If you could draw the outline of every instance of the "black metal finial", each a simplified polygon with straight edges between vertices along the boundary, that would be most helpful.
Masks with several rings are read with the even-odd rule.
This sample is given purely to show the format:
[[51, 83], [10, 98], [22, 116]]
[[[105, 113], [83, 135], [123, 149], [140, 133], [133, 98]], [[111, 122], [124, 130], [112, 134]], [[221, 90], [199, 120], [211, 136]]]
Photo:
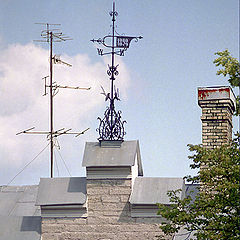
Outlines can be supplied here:
[[119, 95], [119, 90], [115, 86], [113, 82], [118, 74], [118, 70], [117, 69], [118, 65], [115, 65], [114, 59], [115, 55], [124, 56], [124, 52], [128, 49], [132, 40], [135, 39], [136, 42], [143, 37], [139, 36], [140, 37], [120, 36], [115, 30], [115, 24], [116, 18], [118, 14], [115, 10], [115, 2], [113, 2], [113, 10], [109, 13], [112, 18], [112, 35], [108, 35], [102, 38], [96, 39], [92, 39], [91, 41], [102, 45], [107, 48], [111, 48], [111, 52], [104, 52], [103, 49], [97, 48], [98, 54], [101, 56], [109, 54], [112, 56], [111, 61], [111, 65], [112, 66], [108, 65], [107, 73], [110, 78], [111, 84], [111, 92], [106, 94], [102, 87], [103, 92], [102, 93], [105, 97], [105, 101], [109, 100], [110, 106], [106, 108], [103, 119], [102, 120], [99, 116], [98, 120], [100, 121], [99, 127], [97, 129], [99, 136], [98, 141], [111, 140], [117, 140], [123, 141], [124, 136], [126, 133], [124, 129], [124, 124], [127, 122], [121, 120], [121, 111], [115, 111], [114, 100], [120, 100]]

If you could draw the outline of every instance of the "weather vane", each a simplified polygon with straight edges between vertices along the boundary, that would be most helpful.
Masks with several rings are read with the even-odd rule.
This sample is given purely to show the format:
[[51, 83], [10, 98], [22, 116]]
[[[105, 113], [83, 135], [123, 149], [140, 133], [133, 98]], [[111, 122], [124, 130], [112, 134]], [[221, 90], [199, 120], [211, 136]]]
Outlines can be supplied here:
[[104, 52], [102, 48], [97, 48], [98, 54], [101, 56], [111, 54], [111, 65], [108, 65], [107, 73], [110, 78], [111, 85], [111, 89], [110, 93], [106, 93], [102, 87], [102, 93], [105, 97], [105, 101], [109, 100], [110, 106], [106, 108], [103, 120], [99, 116], [100, 123], [97, 129], [99, 136], [98, 140], [101, 141], [111, 140], [109, 141], [123, 141], [124, 136], [126, 133], [124, 129], [124, 124], [127, 122], [121, 120], [121, 111], [115, 111], [114, 100], [120, 100], [119, 95], [119, 90], [115, 87], [114, 83], [115, 77], [119, 74], [117, 69], [118, 65], [115, 65], [114, 59], [115, 55], [124, 56], [124, 52], [130, 47], [130, 44], [133, 39], [137, 42], [138, 40], [144, 38], [141, 36], [137, 37], [125, 36], [120, 36], [115, 30], [115, 24], [116, 18], [118, 14], [115, 10], [115, 2], [113, 2], [113, 10], [109, 13], [112, 18], [112, 34], [98, 39], [92, 39], [91, 41], [102, 45], [107, 48], [109, 48], [112, 50], [109, 52]]

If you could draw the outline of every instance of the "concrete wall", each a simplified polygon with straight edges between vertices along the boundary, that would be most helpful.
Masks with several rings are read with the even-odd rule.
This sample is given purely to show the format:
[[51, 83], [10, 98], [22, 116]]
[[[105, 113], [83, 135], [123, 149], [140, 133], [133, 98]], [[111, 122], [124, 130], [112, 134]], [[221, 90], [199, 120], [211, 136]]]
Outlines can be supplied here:
[[[117, 180], [111, 179], [113, 180], [87, 180], [88, 208], [88, 218], [42, 218], [42, 240], [120, 240], [155, 240], [159, 239], [158, 236], [163, 235], [159, 227], [162, 218], [131, 218], [129, 199], [131, 192], [131, 179]], [[162, 239], [172, 239], [166, 236]]]

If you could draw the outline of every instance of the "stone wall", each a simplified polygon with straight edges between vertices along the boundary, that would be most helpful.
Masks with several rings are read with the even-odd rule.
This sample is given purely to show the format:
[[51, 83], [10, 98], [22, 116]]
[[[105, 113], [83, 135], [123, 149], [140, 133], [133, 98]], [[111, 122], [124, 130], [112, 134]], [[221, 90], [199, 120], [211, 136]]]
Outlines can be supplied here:
[[[88, 218], [42, 218], [42, 240], [156, 240], [160, 238], [157, 236], [164, 236], [159, 227], [162, 218], [131, 218], [129, 199], [131, 192], [131, 179], [117, 180], [111, 179], [113, 180], [87, 180], [88, 210]], [[171, 239], [171, 237], [165, 237], [162, 239]]]

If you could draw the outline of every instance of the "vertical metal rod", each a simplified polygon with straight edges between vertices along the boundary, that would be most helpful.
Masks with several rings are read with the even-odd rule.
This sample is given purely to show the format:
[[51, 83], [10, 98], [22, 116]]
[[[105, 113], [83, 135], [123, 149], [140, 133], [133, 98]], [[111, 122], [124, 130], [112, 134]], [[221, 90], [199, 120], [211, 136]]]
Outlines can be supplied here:
[[52, 58], [53, 44], [53, 35], [51, 31], [50, 33], [50, 149], [51, 173], [51, 178], [53, 178], [53, 145], [53, 90], [52, 86], [53, 78], [53, 68], [52, 64], [53, 56]]
[[[47, 30], [47, 35], [48, 33], [49, 34], [49, 24], [48, 23], [46, 24]], [[49, 42], [49, 35], [48, 35], [47, 39], [48, 44]]]
[[112, 29], [112, 63], [111, 80], [111, 93], [110, 106], [111, 104], [110, 109], [112, 110], [111, 113], [111, 141], [113, 138], [113, 132], [112, 134], [113, 126], [113, 115], [114, 105], [113, 92], [114, 84], [113, 82], [115, 78], [114, 77], [114, 42], [115, 26], [115, 2], [113, 2], [113, 11], [112, 15], [113, 13], [112, 20], [113, 24]]

